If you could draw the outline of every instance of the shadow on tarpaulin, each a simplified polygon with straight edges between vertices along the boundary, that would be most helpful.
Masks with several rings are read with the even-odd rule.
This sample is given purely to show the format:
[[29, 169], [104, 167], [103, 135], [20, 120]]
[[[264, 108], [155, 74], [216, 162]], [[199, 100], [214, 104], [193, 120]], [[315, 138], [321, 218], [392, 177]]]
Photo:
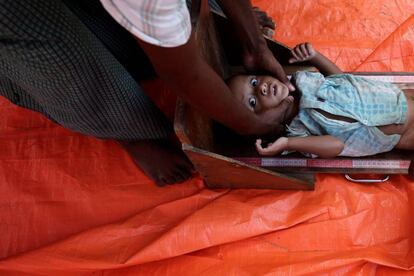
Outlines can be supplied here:
[[[340, 174], [317, 175], [316, 191], [232, 190], [207, 190], [197, 176], [181, 185], [158, 188], [134, 166], [130, 158], [114, 142], [98, 140], [65, 130], [36, 113], [19, 108], [0, 98], [0, 274], [5, 275], [182, 275], [408, 275], [414, 274], [414, 182], [396, 174], [386, 183], [375, 185], [363, 185], [347, 182]], [[275, 38], [290, 46], [307, 40], [346, 71], [414, 71], [414, 5], [408, 0], [351, 1], [257, 0], [253, 3], [266, 10], [274, 17], [278, 24]], [[158, 89], [157, 101], [163, 107], [171, 110], [172, 97], [166, 90]]]

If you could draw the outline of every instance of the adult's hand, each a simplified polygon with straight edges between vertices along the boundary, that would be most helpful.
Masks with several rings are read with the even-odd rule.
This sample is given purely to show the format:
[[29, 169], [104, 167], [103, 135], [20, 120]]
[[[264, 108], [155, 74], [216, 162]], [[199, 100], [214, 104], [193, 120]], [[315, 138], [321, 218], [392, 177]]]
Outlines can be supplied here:
[[294, 91], [294, 86], [289, 82], [283, 69], [267, 46], [266, 42], [262, 34], [258, 23], [253, 12], [253, 9], [249, 0], [240, 0], [236, 2], [229, 0], [217, 0], [219, 4], [228, 18], [233, 27], [235, 33], [239, 39], [242, 50], [242, 58], [245, 68], [249, 71], [255, 73], [263, 73], [272, 75], [288, 86], [290, 91]]
[[276, 59], [272, 53], [266, 45], [256, 51], [249, 53], [245, 53], [243, 59], [244, 65], [247, 71], [252, 72], [266, 74], [271, 74], [283, 83], [288, 87], [289, 91], [294, 91], [295, 89], [294, 87], [288, 79], [285, 72], [280, 64]]
[[138, 39], [137, 40], [150, 59], [156, 71], [169, 87], [174, 92], [194, 108], [199, 110], [210, 117], [218, 121], [241, 134], [254, 135], [260, 135], [274, 130], [278, 124], [278, 116], [271, 116], [271, 114], [257, 115], [245, 106], [242, 102], [235, 99], [228, 87], [222, 79], [207, 63], [201, 53], [195, 40], [193, 33], [186, 44], [176, 47], [161, 47], [147, 43]]
[[259, 26], [263, 34], [268, 37], [274, 37], [276, 25], [272, 17], [269, 16], [266, 12], [262, 10], [258, 7], [253, 7], [253, 11], [256, 18], [259, 24]]

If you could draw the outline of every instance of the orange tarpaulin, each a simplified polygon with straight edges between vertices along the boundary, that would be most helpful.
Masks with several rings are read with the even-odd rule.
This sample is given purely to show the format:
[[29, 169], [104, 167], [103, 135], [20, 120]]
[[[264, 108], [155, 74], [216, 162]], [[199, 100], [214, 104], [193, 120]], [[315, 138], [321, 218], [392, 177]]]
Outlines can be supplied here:
[[[232, 190], [207, 190], [198, 177], [178, 185], [158, 188], [135, 167], [126, 153], [115, 143], [84, 136], [64, 129], [34, 112], [19, 108], [0, 97], [0, 275], [24, 275], [30, 274], [49, 275], [200, 275], [317, 275], [323, 274], [346, 275], [410, 275], [414, 273], [414, 182], [403, 176], [393, 176], [386, 184], [362, 185], [348, 182], [340, 175], [317, 175], [316, 191]], [[276, 38], [291, 46], [307, 40], [347, 71], [414, 71], [413, 43], [414, 7], [411, 0], [381, 1], [349, 0], [345, 1], [255, 0], [255, 4], [268, 11], [278, 23]], [[163, 93], [161, 101], [165, 106], [167, 96]]]

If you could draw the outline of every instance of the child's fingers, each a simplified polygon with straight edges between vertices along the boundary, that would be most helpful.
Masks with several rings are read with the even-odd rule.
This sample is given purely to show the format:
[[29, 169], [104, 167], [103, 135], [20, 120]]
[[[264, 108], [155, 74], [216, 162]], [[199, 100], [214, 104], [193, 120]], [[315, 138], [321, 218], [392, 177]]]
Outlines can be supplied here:
[[305, 43], [307, 50], [307, 51], [309, 54], [311, 56], [315, 54], [315, 51], [312, 45], [313, 44], [307, 43]]
[[259, 154], [264, 156], [268, 156], [275, 155], [275, 154], [271, 149], [267, 148], [262, 148], [261, 146], [256, 148]]
[[294, 61], [291, 62], [296, 62], [300, 61], [300, 59], [298, 55], [296, 54], [295, 49], [294, 47], [291, 51], [291, 55], [293, 56]]
[[262, 141], [261, 139], [257, 139], [255, 145], [258, 150], [263, 148], [262, 147], [261, 145]]
[[262, 140], [261, 142], [261, 139], [257, 139], [256, 142], [256, 148], [259, 154], [262, 155], [269, 155], [268, 150], [268, 148], [263, 148], [261, 144]]
[[307, 49], [308, 52], [310, 52], [314, 51], [312, 44], [311, 44], [307, 42], [306, 41], [305, 45]]
[[259, 139], [257, 140], [256, 141], [256, 148], [259, 154], [262, 155], [266, 156], [275, 155], [277, 152], [277, 150], [276, 150], [272, 147], [273, 143], [270, 143], [267, 147], [263, 148], [261, 144], [261, 140]]
[[305, 58], [304, 54], [303, 54], [300, 46], [298, 46], [294, 48], [294, 51], [296, 55], [299, 59], [301, 61], [303, 61]]
[[305, 60], [306, 59], [309, 57], [309, 53], [307, 47], [306, 48], [306, 43], [302, 44], [300, 46], [301, 51], [304, 56]]
[[261, 155], [261, 153], [263, 150], [263, 148], [261, 144], [261, 140], [259, 139], [257, 139], [255, 145], [257, 150]]

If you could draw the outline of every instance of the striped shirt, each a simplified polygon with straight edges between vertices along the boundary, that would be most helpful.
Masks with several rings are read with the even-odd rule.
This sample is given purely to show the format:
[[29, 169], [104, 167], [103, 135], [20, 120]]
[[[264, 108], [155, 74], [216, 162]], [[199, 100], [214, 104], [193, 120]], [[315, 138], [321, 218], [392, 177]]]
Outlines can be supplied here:
[[191, 32], [191, 24], [189, 12], [185, 0], [100, 0], [102, 4], [109, 14], [120, 24], [130, 32], [140, 39], [150, 44], [165, 47], [175, 47], [185, 44], [189, 39]]

